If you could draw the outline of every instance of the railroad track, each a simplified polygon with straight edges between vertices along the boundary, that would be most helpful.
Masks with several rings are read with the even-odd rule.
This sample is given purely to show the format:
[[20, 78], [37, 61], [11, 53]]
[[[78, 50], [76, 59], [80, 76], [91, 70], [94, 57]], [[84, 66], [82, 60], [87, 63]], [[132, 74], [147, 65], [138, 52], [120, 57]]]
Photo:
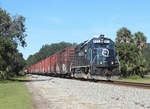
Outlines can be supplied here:
[[101, 83], [105, 84], [109, 84], [121, 86], [131, 87], [140, 88], [146, 89], [150, 89], [150, 83], [143, 83], [129, 82], [120, 81], [116, 81], [108, 80], [110, 81], [106, 80], [95, 80], [85, 79], [73, 78], [69, 78], [67, 79], [72, 79], [76, 80], [85, 81], [98, 83], [102, 84]]
[[150, 83], [143, 83], [129, 82], [119, 81], [105, 80], [96, 80], [86, 79], [72, 78], [66, 78], [68, 79], [72, 79], [77, 80], [91, 82], [98, 83], [102, 84], [100, 83], [107, 84], [115, 85], [129, 87], [141, 88], [146, 89], [150, 89]]
[[[130, 87], [141, 88], [146, 89], [150, 89], [150, 84], [148, 83], [142, 83], [130, 82], [116, 81], [101, 80], [96, 80], [86, 79], [76, 78], [70, 77], [66, 77], [52, 76], [52, 74], [51, 77], [57, 77], [61, 78], [70, 79], [84, 81], [98, 83], [103, 84], [101, 83], [106, 84], [108, 84], [121, 86]], [[45, 76], [50, 76], [50, 75], [42, 75]]]
[[150, 84], [146, 83], [142, 83], [130, 82], [116, 81], [97, 81], [95, 82], [100, 83], [109, 84], [122, 86], [131, 87], [139, 88], [150, 89]]

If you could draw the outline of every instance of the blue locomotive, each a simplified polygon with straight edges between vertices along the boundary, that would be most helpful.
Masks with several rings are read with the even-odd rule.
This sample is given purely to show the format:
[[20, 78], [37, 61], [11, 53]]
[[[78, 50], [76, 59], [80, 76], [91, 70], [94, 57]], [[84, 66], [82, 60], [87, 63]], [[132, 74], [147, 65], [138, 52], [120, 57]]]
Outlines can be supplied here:
[[71, 75], [72, 77], [90, 79], [102, 80], [111, 79], [117, 79], [119, 76], [119, 62], [116, 56], [115, 45], [115, 44], [112, 40], [108, 38], [103, 35], [98, 36], [94, 37], [93, 38], [84, 42], [80, 44], [75, 47], [75, 61], [71, 68]]

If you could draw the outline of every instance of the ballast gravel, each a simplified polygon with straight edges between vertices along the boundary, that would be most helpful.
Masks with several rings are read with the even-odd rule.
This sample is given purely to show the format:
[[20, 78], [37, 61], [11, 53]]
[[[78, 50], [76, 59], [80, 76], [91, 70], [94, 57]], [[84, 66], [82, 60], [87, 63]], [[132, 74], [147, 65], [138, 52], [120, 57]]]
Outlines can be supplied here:
[[148, 89], [142, 89], [129, 87], [112, 85], [104, 84], [100, 84], [91, 82], [75, 80], [67, 79], [62, 78], [50, 77], [35, 75], [27, 75], [30, 81], [26, 83], [29, 89], [33, 96], [33, 101], [36, 109], [150, 109], [150, 90]]

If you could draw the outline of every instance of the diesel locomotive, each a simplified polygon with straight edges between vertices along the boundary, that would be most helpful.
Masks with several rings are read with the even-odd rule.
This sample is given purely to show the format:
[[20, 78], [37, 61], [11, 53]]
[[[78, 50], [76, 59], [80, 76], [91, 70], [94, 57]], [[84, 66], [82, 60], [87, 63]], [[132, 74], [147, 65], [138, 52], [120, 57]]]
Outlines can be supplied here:
[[96, 36], [89, 40], [85, 41], [74, 47], [73, 46], [65, 49], [59, 52], [58, 52], [51, 56], [45, 59], [44, 59], [37, 63], [31, 66], [27, 69], [28, 73], [45, 74], [61, 75], [66, 76], [70, 76], [76, 78], [93, 79], [98, 80], [102, 80], [115, 79], [119, 78], [119, 74], [120, 68], [119, 60], [117, 58], [115, 48], [115, 44], [112, 40], [108, 38], [103, 35], [99, 35], [101, 36]]
[[100, 80], [111, 79], [115, 79], [119, 78], [119, 61], [117, 58], [115, 48], [115, 44], [112, 40], [108, 38], [103, 35], [99, 35], [101, 36], [96, 36], [91, 39], [84, 42], [80, 44], [75, 47], [75, 62], [73, 66], [71, 68], [71, 76], [78, 78], [80, 77], [84, 78]]

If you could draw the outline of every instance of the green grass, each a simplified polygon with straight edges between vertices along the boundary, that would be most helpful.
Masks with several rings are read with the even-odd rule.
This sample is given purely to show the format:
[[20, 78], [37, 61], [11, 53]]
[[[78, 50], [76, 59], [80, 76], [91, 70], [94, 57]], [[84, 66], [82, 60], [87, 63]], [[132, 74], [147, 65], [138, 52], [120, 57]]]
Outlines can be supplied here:
[[147, 77], [143, 78], [142, 78], [138, 76], [130, 76], [132, 77], [124, 78], [120, 78], [118, 81], [133, 82], [144, 83], [150, 83], [150, 78], [145, 78]]
[[33, 109], [32, 104], [32, 98], [27, 88], [24, 83], [25, 82], [20, 82], [16, 80], [25, 80], [25, 77], [16, 77], [14, 81], [8, 80], [0, 81], [0, 109]]

